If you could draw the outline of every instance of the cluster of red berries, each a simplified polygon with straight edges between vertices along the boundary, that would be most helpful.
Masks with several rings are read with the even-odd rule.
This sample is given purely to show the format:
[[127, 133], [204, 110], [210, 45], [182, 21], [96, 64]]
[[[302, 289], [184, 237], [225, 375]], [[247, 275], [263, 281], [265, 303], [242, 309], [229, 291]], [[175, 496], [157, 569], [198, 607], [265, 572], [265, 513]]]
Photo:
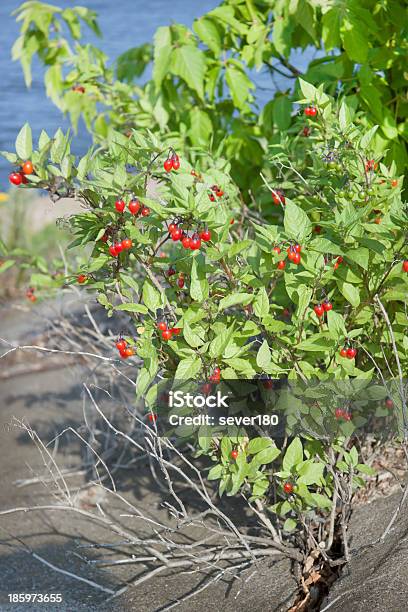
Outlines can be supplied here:
[[133, 244], [131, 239], [130, 238], [126, 238], [119, 242], [112, 244], [109, 248], [109, 252], [112, 257], [118, 257], [120, 253], [124, 250], [129, 250], [132, 248]]
[[304, 112], [305, 116], [310, 117], [316, 117], [316, 116], [318, 112], [316, 107], [314, 106], [307, 106], [304, 110]]
[[79, 274], [77, 277], [77, 282], [80, 284], [84, 284], [86, 282], [87, 278], [88, 277], [84, 274]]
[[166, 172], [171, 172], [169, 171], [175, 170], [177, 171], [180, 167], [180, 162], [179, 158], [177, 154], [173, 152], [172, 154], [170, 153], [164, 163], [164, 168]]
[[339, 265], [343, 262], [343, 257], [339, 256], [338, 256], [335, 261], [333, 266], [335, 271], [337, 268], [338, 270]]
[[404, 260], [402, 266], [404, 272], [408, 273], [408, 260]]
[[318, 318], [319, 318], [323, 317], [325, 312], [331, 311], [333, 309], [333, 305], [332, 304], [329, 300], [326, 300], [322, 303], [320, 303], [314, 306], [314, 311]]
[[167, 323], [163, 321], [157, 325], [158, 329], [162, 332], [162, 339], [167, 342], [171, 339], [173, 335], [179, 335], [181, 332], [181, 328], [175, 327], [169, 329]]
[[38, 299], [37, 298], [34, 293], [35, 289], [33, 287], [29, 287], [26, 291], [26, 296], [29, 301], [34, 302]]
[[213, 383], [217, 384], [220, 382], [221, 376], [221, 371], [219, 367], [215, 367], [212, 374], [209, 378], [209, 381]]
[[378, 163], [373, 159], [369, 159], [371, 160], [366, 160], [365, 164], [365, 168], [366, 172], [372, 171], [376, 171], [378, 167]]
[[344, 358], [353, 359], [356, 357], [357, 353], [357, 349], [353, 347], [343, 347], [340, 351], [340, 356]]
[[210, 187], [211, 191], [208, 195], [209, 195], [209, 199], [213, 202], [215, 201], [215, 196], [219, 198], [221, 198], [224, 194], [224, 192], [218, 185], [214, 185]]
[[286, 200], [283, 191], [279, 189], [274, 189], [272, 192], [272, 198], [275, 205], [279, 205], [281, 204], [285, 205]]
[[[131, 214], [135, 216], [140, 212], [143, 217], [147, 217], [150, 213], [150, 209], [146, 206], [142, 206], [138, 199], [132, 198], [128, 204], [128, 209]], [[121, 198], [115, 202], [115, 208], [117, 212], [122, 213], [124, 212], [126, 205], [125, 201]]]
[[133, 349], [127, 345], [127, 343], [121, 336], [116, 343], [116, 347], [118, 350], [120, 355], [123, 359], [127, 359], [135, 354]]
[[191, 237], [184, 231], [178, 226], [176, 222], [172, 222], [168, 227], [168, 229], [170, 236], [174, 242], [180, 241], [182, 245], [185, 249], [196, 250], [200, 250], [202, 242], [207, 242], [211, 240], [211, 233], [209, 229], [206, 229], [200, 232], [194, 232]]
[[[296, 244], [294, 245], [290, 245], [287, 249], [288, 259], [293, 263], [298, 266], [301, 262], [301, 245]], [[286, 268], [286, 260], [282, 260], [278, 262], [277, 267], [280, 271]], [[273, 250], [276, 254], [280, 254], [282, 249], [278, 246], [274, 246]]]
[[337, 408], [335, 411], [335, 418], [338, 420], [343, 419], [346, 421], [351, 421], [352, 417], [351, 413], [348, 410], [340, 408]]
[[22, 170], [18, 172], [12, 172], [9, 176], [9, 182], [14, 185], [18, 186], [22, 184], [27, 184], [26, 176], [33, 174], [34, 168], [32, 162], [28, 160], [22, 166]]

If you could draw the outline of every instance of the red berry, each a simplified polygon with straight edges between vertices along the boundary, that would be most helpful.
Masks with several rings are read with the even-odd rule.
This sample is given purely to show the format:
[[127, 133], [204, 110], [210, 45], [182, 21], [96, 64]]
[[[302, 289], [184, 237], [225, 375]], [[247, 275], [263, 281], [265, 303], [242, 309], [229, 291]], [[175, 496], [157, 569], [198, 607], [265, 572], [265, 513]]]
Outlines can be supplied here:
[[199, 250], [201, 246], [201, 240], [197, 234], [194, 234], [191, 239], [191, 244], [190, 246], [191, 250]]
[[221, 372], [220, 368], [219, 367], [215, 367], [217, 368], [214, 368], [213, 375], [218, 378], [220, 378]]
[[273, 249], [274, 252], [278, 254], [282, 253], [281, 252], [281, 250], [279, 246], [275, 246]]
[[292, 246], [289, 246], [287, 250], [288, 258], [289, 260], [293, 260], [293, 259], [296, 254], [296, 250], [295, 252]]
[[106, 243], [108, 239], [108, 235], [107, 234], [103, 234], [100, 239], [102, 242]]
[[28, 161], [25, 162], [22, 167], [22, 170], [25, 175], [30, 175], [32, 174], [34, 170], [32, 162], [28, 160]]
[[344, 413], [343, 409], [339, 408], [338, 407], [335, 411], [335, 418], [338, 420], [344, 417]]
[[284, 260], [278, 262], [277, 267], [280, 271], [281, 270], [285, 269], [286, 263]]
[[173, 222], [174, 223], [169, 224], [168, 229], [169, 234], [171, 234], [176, 230], [177, 226], [177, 224]]
[[166, 172], [170, 172], [171, 171], [173, 167], [173, 163], [171, 159], [169, 158], [165, 160], [164, 164], [164, 168]]
[[231, 451], [230, 455], [231, 459], [236, 460], [239, 454], [238, 450], [235, 449]]
[[272, 196], [273, 200], [275, 205], [284, 204], [285, 204], [285, 197], [282, 191], [277, 189], [273, 191]]
[[321, 318], [322, 317], [324, 313], [324, 309], [322, 305], [323, 304], [319, 304], [314, 306], [314, 311], [319, 318]]
[[128, 356], [126, 352], [126, 348], [123, 349], [119, 351], [120, 356], [124, 359], [126, 359]]
[[386, 398], [385, 402], [385, 406], [389, 409], [392, 409], [394, 407], [394, 403], [392, 399], [390, 398]]
[[209, 229], [205, 229], [207, 230], [203, 230], [200, 234], [200, 238], [205, 242], [207, 242], [211, 240], [211, 233]]
[[181, 328], [175, 327], [176, 328], [172, 328], [172, 330], [171, 330], [173, 334], [174, 335], [178, 336], [181, 332]]
[[172, 267], [170, 267], [167, 272], [167, 276], [170, 277], [174, 275], [175, 273], [176, 275], [176, 270]]
[[123, 339], [119, 339], [116, 343], [116, 347], [118, 350], [119, 351], [123, 351], [126, 349], [127, 345], [126, 341]]
[[299, 265], [301, 260], [301, 257], [299, 253], [295, 253], [292, 258], [292, 261], [295, 265]]
[[190, 237], [186, 235], [182, 240], [182, 244], [185, 249], [189, 249], [191, 246], [191, 239]]
[[137, 215], [138, 214], [141, 207], [139, 200], [135, 199], [131, 199], [128, 205], [129, 212], [133, 215]]
[[134, 350], [130, 347], [126, 348], [125, 347], [124, 351], [123, 351], [126, 357], [130, 357], [134, 355]]
[[172, 232], [171, 237], [173, 241], [177, 241], [181, 239], [183, 234], [182, 230], [179, 228], [177, 228]]
[[373, 170], [375, 171], [378, 167], [378, 165], [373, 158], [372, 160], [367, 160], [365, 164], [365, 168], [367, 172]]
[[123, 246], [121, 242], [119, 243], [119, 242], [114, 244], [115, 248], [117, 254], [121, 253], [123, 249]]
[[408, 260], [404, 260], [402, 265], [403, 271], [407, 273], [408, 271]]
[[17, 186], [22, 184], [22, 177], [20, 173], [14, 172], [9, 175], [9, 182]]
[[183, 288], [185, 283], [184, 278], [185, 277], [181, 277], [177, 280], [177, 284], [179, 288]]
[[87, 281], [87, 276], [83, 274], [79, 274], [77, 278], [77, 282], [80, 284], [82, 284]]
[[167, 324], [163, 321], [161, 322], [159, 322], [157, 326], [159, 330], [164, 331], [165, 331], [169, 328], [167, 328]]
[[179, 158], [177, 155], [173, 155], [172, 160], [172, 167], [174, 170], [178, 170], [180, 167], [180, 163]]
[[156, 422], [157, 419], [157, 415], [153, 413], [149, 413], [148, 418], [150, 422]]
[[391, 186], [394, 188], [398, 186], [398, 181], [397, 179], [393, 179], [391, 182]]
[[268, 390], [273, 388], [274, 384], [272, 380], [264, 380], [262, 383], [263, 387]]
[[326, 300], [323, 304], [323, 310], [327, 312], [333, 309], [333, 306], [331, 302]]
[[343, 347], [340, 351], [340, 353], [341, 357], [342, 357], [346, 358], [347, 356], [347, 348]]
[[111, 245], [109, 248], [109, 252], [112, 257], [117, 257], [119, 253], [117, 252], [116, 247], [115, 245]]
[[131, 239], [127, 238], [123, 240], [121, 244], [123, 249], [127, 250], [132, 248], [133, 244]]
[[310, 135], [311, 131], [310, 127], [306, 126], [303, 129], [303, 136], [308, 137]]
[[215, 193], [218, 198], [222, 197], [224, 194], [223, 190], [222, 189], [218, 189]]
[[215, 197], [211, 192], [209, 195], [208, 193], [210, 201], [214, 202], [215, 201]]
[[115, 207], [117, 211], [118, 212], [122, 214], [125, 208], [125, 203], [123, 199], [120, 199], [115, 202]]
[[203, 394], [207, 395], [211, 392], [212, 388], [212, 387], [211, 383], [206, 383], [202, 385], [201, 390]]
[[297, 253], [300, 253], [302, 248], [301, 245], [297, 244], [296, 245], [295, 243], [294, 248]]
[[172, 335], [172, 331], [170, 330], [164, 330], [162, 333], [162, 339], [165, 341], [167, 341], [171, 339]]
[[354, 348], [351, 347], [347, 349], [347, 357], [350, 359], [354, 359], [357, 353], [357, 350]]
[[283, 486], [283, 489], [285, 493], [290, 494], [293, 492], [293, 487], [292, 483], [288, 482], [285, 482]]
[[321, 226], [317, 225], [315, 226], [314, 226], [313, 230], [316, 234], [320, 234], [322, 230]]
[[144, 206], [141, 211], [141, 215], [144, 217], [146, 217], [150, 215], [150, 210], [149, 208]]
[[307, 116], [314, 117], [317, 115], [317, 111], [316, 107], [312, 106], [309, 106], [305, 108], [304, 113]]

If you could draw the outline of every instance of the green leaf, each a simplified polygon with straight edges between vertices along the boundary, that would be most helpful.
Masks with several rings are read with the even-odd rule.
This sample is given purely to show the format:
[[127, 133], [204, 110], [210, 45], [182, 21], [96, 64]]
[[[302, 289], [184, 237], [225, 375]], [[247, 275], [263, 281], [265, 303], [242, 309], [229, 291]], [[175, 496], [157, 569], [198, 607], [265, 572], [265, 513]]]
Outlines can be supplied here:
[[194, 356], [182, 360], [179, 362], [174, 378], [175, 380], [180, 381], [193, 379], [200, 371], [202, 367], [202, 362], [198, 356]]
[[308, 102], [315, 102], [317, 97], [317, 90], [315, 86], [299, 77], [299, 82], [301, 89], [302, 92], [305, 98]]
[[208, 481], [209, 480], [216, 480], [221, 478], [223, 474], [223, 468], [222, 464], [217, 464], [211, 468], [207, 476]]
[[288, 129], [291, 124], [291, 119], [292, 103], [287, 96], [283, 95], [276, 98], [274, 102], [273, 109], [273, 118], [274, 122], [278, 129], [283, 131]]
[[15, 142], [15, 146], [17, 154], [21, 160], [30, 160], [32, 153], [32, 132], [30, 127], [27, 122], [21, 129], [17, 137]]
[[261, 437], [255, 437], [257, 438], [252, 438], [249, 443], [247, 449], [248, 454], [252, 454], [253, 455], [273, 445], [273, 441], [269, 438]]
[[219, 311], [224, 310], [231, 307], [235, 305], [242, 304], [246, 305], [250, 303], [253, 299], [253, 294], [243, 293], [233, 293], [220, 300], [219, 307]]
[[325, 467], [323, 463], [316, 463], [312, 461], [305, 461], [304, 463], [298, 470], [299, 477], [297, 481], [298, 483], [302, 483], [306, 485], [311, 485], [315, 484], [318, 485], [323, 483], [323, 477], [324, 467]]
[[297, 526], [297, 522], [296, 520], [292, 518], [289, 518], [285, 520], [283, 527], [284, 531], [289, 532], [293, 531], [296, 527]]
[[265, 339], [258, 351], [257, 355], [256, 360], [257, 365], [263, 370], [267, 371], [270, 366], [272, 357], [271, 356], [271, 352], [267, 341]]
[[285, 208], [284, 223], [285, 232], [289, 238], [295, 239], [301, 242], [312, 231], [312, 225], [306, 213], [299, 207], [290, 201], [287, 201]]
[[360, 296], [359, 291], [357, 287], [349, 283], [338, 280], [337, 283], [339, 289], [345, 298], [353, 307], [357, 307], [360, 303]]
[[209, 293], [209, 287], [208, 282], [206, 278], [204, 257], [200, 256], [193, 259], [191, 272], [190, 295], [193, 300], [201, 302], [207, 298]]
[[[190, 112], [190, 128], [189, 133], [193, 144], [197, 146], [204, 145], [208, 142], [212, 134], [213, 130], [211, 119], [207, 113], [197, 107], [193, 107]], [[208, 197], [206, 201], [208, 203]]]
[[362, 24], [350, 16], [348, 19], [344, 19], [343, 22], [341, 32], [341, 37], [345, 51], [350, 59], [359, 63], [363, 63], [366, 61], [368, 52], [368, 41]]
[[206, 44], [208, 48], [212, 50], [216, 56], [220, 55], [222, 47], [221, 44], [221, 37], [218, 29], [216, 25], [212, 19], [201, 17], [193, 22], [193, 29], [202, 41]]
[[148, 309], [155, 313], [159, 309], [161, 305], [161, 296], [159, 292], [155, 288], [150, 281], [151, 280], [146, 280], [143, 286], [142, 297], [143, 295], [143, 300]]
[[303, 460], [303, 450], [302, 443], [299, 437], [296, 437], [291, 443], [287, 449], [283, 461], [282, 465], [284, 471], [290, 472], [292, 469], [294, 467]]
[[275, 446], [270, 446], [255, 454], [254, 458], [251, 462], [251, 466], [258, 466], [267, 464], [273, 462], [280, 453], [280, 450]]
[[347, 335], [344, 322], [342, 315], [332, 310], [327, 313], [327, 321], [330, 334], [336, 340], [341, 338], [345, 338]]
[[121, 304], [115, 307], [115, 310], [130, 312], [135, 312], [143, 314], [147, 314], [148, 313], [148, 309], [145, 305], [134, 303], [124, 303], [126, 304]]
[[197, 333], [194, 333], [191, 328], [187, 321], [184, 322], [183, 331], [183, 336], [188, 345], [193, 348], [197, 348], [203, 345], [205, 343], [204, 342]]
[[169, 69], [172, 49], [171, 44], [171, 32], [169, 26], [162, 26], [157, 29], [154, 38], [154, 55], [153, 78], [156, 87], [159, 88]]
[[258, 292], [252, 305], [255, 314], [259, 319], [263, 319], [265, 317], [269, 314], [269, 301], [267, 293], [265, 287], [261, 287]]
[[250, 95], [250, 89], [255, 87], [245, 73], [232, 66], [228, 66], [225, 71], [226, 81], [230, 90], [234, 105], [241, 110], [245, 107]]
[[205, 63], [206, 65], [204, 54], [197, 48], [190, 45], [186, 45], [175, 48], [172, 54], [172, 67], [174, 74], [183, 79], [191, 89], [195, 90], [202, 100], [204, 97], [204, 85]]

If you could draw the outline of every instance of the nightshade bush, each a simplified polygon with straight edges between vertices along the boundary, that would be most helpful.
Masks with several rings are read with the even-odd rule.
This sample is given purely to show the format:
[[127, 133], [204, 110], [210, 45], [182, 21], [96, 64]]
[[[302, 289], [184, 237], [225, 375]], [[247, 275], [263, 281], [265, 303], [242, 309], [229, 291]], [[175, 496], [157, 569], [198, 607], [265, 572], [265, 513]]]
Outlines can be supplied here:
[[[407, 372], [407, 211], [401, 197], [403, 176], [398, 174], [401, 158], [391, 161], [386, 124], [372, 125], [370, 109], [350, 93], [334, 97], [300, 77], [295, 107], [288, 96], [278, 97], [256, 118], [251, 105], [251, 84], [242, 63], [261, 64], [267, 54], [285, 61], [293, 34], [301, 47], [311, 42], [313, 28], [323, 28], [325, 45], [337, 46], [337, 39], [328, 42], [328, 12], [321, 16], [305, 1], [301, 6], [311, 20], [305, 32], [298, 23], [290, 35], [291, 15], [281, 25], [281, 35], [273, 28], [273, 41], [264, 38], [271, 22], [246, 23], [248, 3], [226, 3], [193, 26], [208, 48], [204, 53], [183, 25], [159, 29], [155, 39], [154, 80], [140, 90], [129, 83], [150, 56], [150, 46], [121, 58], [118, 70], [125, 82], [115, 81], [100, 52], [89, 46], [78, 46], [73, 54], [56, 32], [55, 45], [49, 42], [49, 25], [64, 17], [78, 40], [78, 15], [96, 29], [93, 13], [83, 10], [55, 11], [36, 3], [26, 3], [18, 16], [24, 20], [23, 33], [13, 52], [22, 59], [27, 79], [31, 54], [37, 51], [50, 67], [46, 77], [47, 91], [63, 109], [69, 109], [74, 125], [82, 112], [96, 142], [78, 162], [71, 153], [71, 135], [58, 130], [52, 138], [43, 131], [34, 150], [30, 126], [24, 126], [16, 139], [16, 153], [3, 153], [17, 171], [29, 159], [35, 167], [20, 188], [47, 188], [54, 198], [72, 197], [84, 202], [87, 211], [71, 216], [72, 251], [78, 253], [78, 266], [69, 278], [36, 273], [31, 284], [55, 289], [78, 279], [113, 318], [118, 311], [129, 313], [135, 333], [124, 338], [126, 348], [141, 360], [136, 390], [152, 412], [159, 410], [163, 379], [224, 386], [241, 380], [256, 380], [267, 405], [270, 379], [320, 383], [329, 391], [319, 395], [299, 393], [293, 418], [293, 399], [278, 406], [286, 418], [288, 438], [277, 445], [270, 431], [240, 428], [176, 430], [173, 435], [194, 445], [197, 456], [207, 455], [213, 463], [207, 478], [217, 481], [220, 494], [242, 494], [261, 511], [272, 515], [279, 531], [307, 534], [317, 513], [337, 512], [336, 503], [348, 508], [352, 495], [370, 469], [362, 463], [351, 435], [370, 420], [361, 403], [365, 395], [377, 403], [375, 415], [385, 417], [384, 401], [391, 395], [400, 433], [404, 433], [406, 402], [402, 384], [383, 380]], [[359, 57], [347, 32], [357, 30], [353, 11], [368, 13], [350, 3], [349, 19], [340, 31], [345, 51], [329, 65], [343, 66]], [[214, 59], [224, 38], [233, 51], [224, 69]], [[173, 238], [175, 228], [198, 244], [194, 251]], [[346, 388], [356, 406], [335, 404]], [[164, 163], [179, 156], [180, 169], [165, 171]], [[395, 137], [392, 150], [402, 152], [403, 144]], [[124, 240], [130, 240], [119, 254], [114, 248]], [[260, 18], [261, 3], [249, 4]], [[300, 416], [305, 422], [303, 429], [295, 429]], [[62, 77], [65, 63], [72, 71]], [[231, 96], [225, 98], [224, 78]], [[329, 551], [333, 535], [326, 533]], [[338, 93], [331, 82], [325, 89]]]

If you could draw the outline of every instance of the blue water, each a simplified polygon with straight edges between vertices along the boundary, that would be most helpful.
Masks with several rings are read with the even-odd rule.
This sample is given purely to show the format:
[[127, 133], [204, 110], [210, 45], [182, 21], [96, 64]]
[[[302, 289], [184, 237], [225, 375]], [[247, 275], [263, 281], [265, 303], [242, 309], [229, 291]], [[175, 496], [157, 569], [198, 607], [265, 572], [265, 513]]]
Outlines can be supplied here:
[[[69, 123], [46, 97], [43, 82], [43, 69], [36, 60], [33, 65], [33, 82], [31, 88], [27, 91], [19, 63], [11, 63], [11, 47], [19, 33], [19, 28], [11, 14], [21, 3], [17, 0], [0, 0], [0, 81], [1, 85], [0, 108], [0, 150], [14, 151], [14, 143], [17, 132], [27, 120], [32, 127], [35, 138], [43, 128], [52, 134], [60, 125], [65, 129], [69, 127]], [[92, 0], [72, 2], [64, 0], [52, 3], [65, 8], [79, 3], [98, 12], [103, 39], [97, 39], [89, 30], [84, 29], [86, 41], [99, 44], [111, 61], [131, 47], [150, 41], [157, 27], [175, 22], [179, 22], [190, 26], [195, 18], [217, 6], [218, 0], [201, 0], [197, 3], [184, 0], [122, 0], [118, 2], [105, 2], [101, 0]], [[252, 75], [258, 87], [258, 99], [261, 104], [270, 99], [277, 87], [286, 89], [292, 84], [284, 79], [273, 82], [265, 71]], [[75, 138], [74, 152], [81, 154], [89, 143], [89, 138], [83, 126]], [[8, 189], [7, 176], [11, 168], [6, 160], [0, 157], [0, 192]], [[302, 54], [294, 53], [293, 60], [301, 70], [310, 58], [310, 53]]]

